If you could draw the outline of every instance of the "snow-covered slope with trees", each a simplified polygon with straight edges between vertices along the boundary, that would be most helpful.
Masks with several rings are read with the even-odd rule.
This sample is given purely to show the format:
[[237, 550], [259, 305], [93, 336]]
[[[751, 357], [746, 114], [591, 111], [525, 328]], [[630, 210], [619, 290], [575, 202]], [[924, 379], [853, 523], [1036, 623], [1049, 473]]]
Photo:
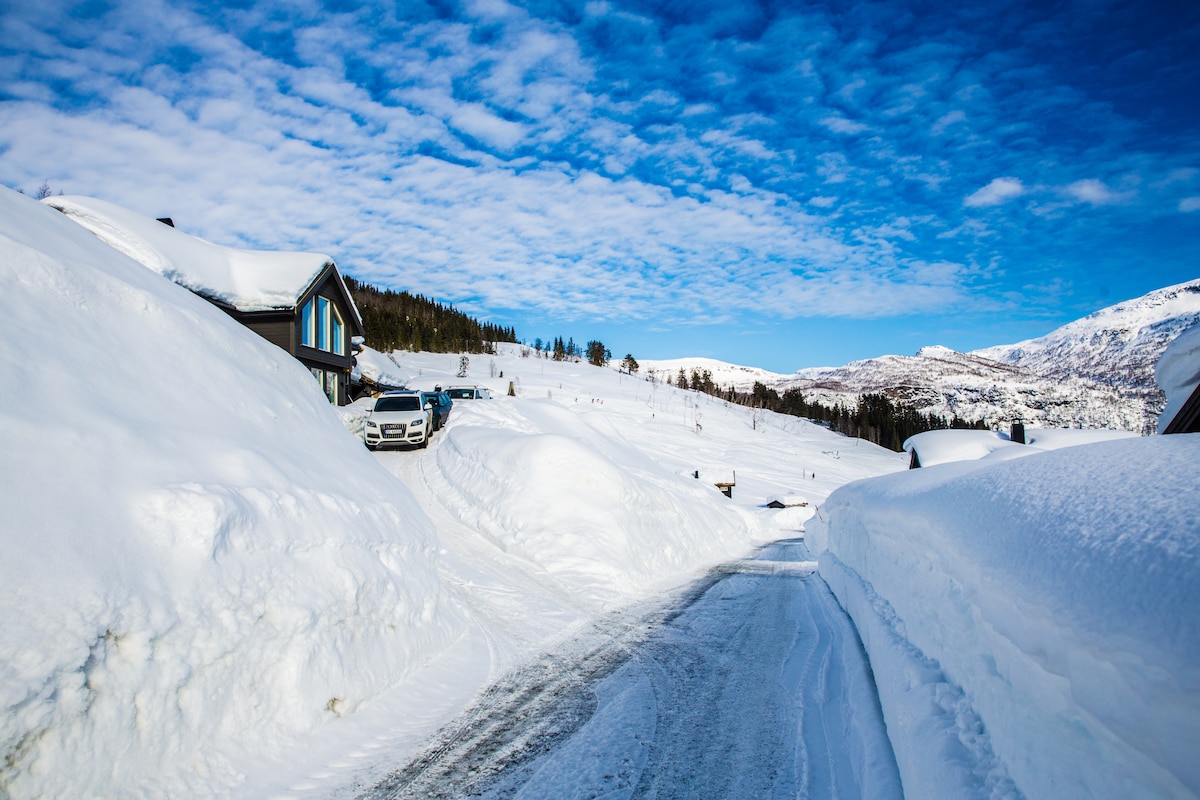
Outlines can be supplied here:
[[681, 368], [690, 379], [693, 370], [709, 370], [716, 385], [747, 392], [756, 381], [780, 392], [795, 388], [802, 391], [807, 401], [832, 406], [840, 403], [852, 408], [861, 394], [882, 394], [903, 408], [1002, 427], [1017, 419], [1041, 427], [1109, 428], [1152, 433], [1166, 401], [1162, 390], [1154, 381], [1154, 364], [1174, 338], [1200, 321], [1200, 279], [1160, 290], [1097, 312], [1036, 339], [963, 353], [940, 346], [926, 346], [912, 356], [890, 355], [853, 362], [844, 366], [804, 368], [789, 376], [700, 358], [652, 362], [662, 378], [674, 380]]
[[1154, 381], [1155, 365], [1169, 344], [1184, 331], [1200, 322], [1200, 279], [1169, 287], [1103, 309], [1036, 339], [977, 351], [973, 354], [1017, 367], [1048, 382], [1083, 380], [1116, 392], [1123, 405], [1146, 408], [1144, 430], [1152, 431], [1165, 404], [1163, 390]]
[[1151, 292], [1141, 297], [1116, 304], [1061, 327], [1044, 336], [1015, 344], [997, 346], [975, 351], [974, 355], [1017, 366], [1044, 378], [1078, 377], [1087, 378], [1102, 384], [1140, 390], [1152, 382], [1155, 365], [1168, 344], [1186, 329], [1200, 322], [1200, 279]]
[[859, 394], [881, 394], [904, 407], [949, 418], [955, 416], [971, 422], [982, 419], [990, 425], [1006, 427], [1011, 420], [1022, 420], [1043, 427], [1113, 427], [1141, 432], [1148, 420], [1143, 397], [1133, 401], [1081, 377], [1065, 376], [1048, 381], [1022, 368], [972, 354], [961, 353], [939, 346], [924, 347], [915, 356], [887, 356], [855, 362], [839, 368], [801, 370], [796, 377], [779, 383], [779, 390], [799, 388], [807, 398], [830, 406], [840, 402], [852, 408]]
[[748, 390], [756, 381], [769, 385], [775, 385], [785, 380], [790, 376], [754, 367], [740, 366], [710, 358], [690, 357], [677, 359], [645, 360], [639, 362], [642, 373], [659, 381], [675, 383], [680, 370], [684, 371], [686, 377], [691, 381], [693, 371], [699, 374], [708, 372], [714, 384], [721, 387], [732, 386], [740, 390]]

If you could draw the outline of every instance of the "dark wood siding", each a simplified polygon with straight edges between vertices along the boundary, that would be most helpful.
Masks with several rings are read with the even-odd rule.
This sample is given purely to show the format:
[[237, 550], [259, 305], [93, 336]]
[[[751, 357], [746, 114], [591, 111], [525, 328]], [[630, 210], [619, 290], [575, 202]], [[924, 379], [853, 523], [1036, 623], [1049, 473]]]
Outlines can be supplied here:
[[293, 335], [294, 327], [292, 315], [276, 317], [265, 315], [257, 318], [253, 315], [242, 315], [241, 322], [267, 340], [294, 355]]

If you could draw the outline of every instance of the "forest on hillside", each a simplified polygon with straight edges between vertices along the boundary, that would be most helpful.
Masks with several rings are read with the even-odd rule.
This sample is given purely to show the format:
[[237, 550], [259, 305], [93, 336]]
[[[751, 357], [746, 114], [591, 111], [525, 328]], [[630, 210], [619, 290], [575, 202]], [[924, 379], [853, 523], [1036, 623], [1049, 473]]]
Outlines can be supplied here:
[[948, 419], [939, 415], [923, 413], [898, 406], [883, 394], [863, 394], [853, 407], [842, 404], [827, 406], [815, 401], [807, 401], [800, 389], [787, 389], [782, 394], [760, 382], [755, 382], [750, 392], [740, 392], [731, 387], [719, 387], [708, 370], [693, 369], [690, 377], [681, 369], [677, 375], [666, 381], [673, 385], [702, 392], [751, 408], [759, 408], [808, 419], [828, 425], [831, 429], [849, 437], [864, 439], [897, 452], [902, 451], [903, 442], [913, 435], [929, 430], [956, 428], [987, 429], [984, 421], [966, 422], [956, 416]]
[[494, 342], [516, 342], [516, 330], [478, 321], [452, 307], [406, 291], [383, 289], [346, 277], [345, 281], [363, 319], [367, 346], [380, 351], [402, 350], [436, 352], [462, 352], [471, 353], [492, 352]]

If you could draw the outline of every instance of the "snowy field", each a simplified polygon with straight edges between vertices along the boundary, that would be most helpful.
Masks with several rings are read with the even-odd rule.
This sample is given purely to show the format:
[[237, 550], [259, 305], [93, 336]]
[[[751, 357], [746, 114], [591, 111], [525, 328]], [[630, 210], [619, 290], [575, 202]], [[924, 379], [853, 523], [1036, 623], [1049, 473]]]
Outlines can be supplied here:
[[[132, 261], [47, 205], [0, 190], [0, 299], [9, 325], [0, 343], [0, 496], [5, 554], [0, 566], [0, 796], [341, 798], [386, 776], [473, 702], [477, 691], [614, 614], [680, 590], [725, 564], [742, 563], [735, 586], [752, 584], [747, 556], [768, 542], [803, 537], [866, 647], [900, 778], [908, 797], [1198, 797], [1200, 721], [1200, 532], [1194, 510], [1200, 435], [1139, 438], [905, 472], [907, 458], [796, 419], [746, 409], [607, 369], [526, 357], [516, 345], [471, 358], [465, 379], [457, 355], [367, 353], [363, 368], [389, 371], [416, 388], [478, 382], [497, 399], [460, 402], [428, 448], [369, 453], [356, 436], [367, 407], [332, 408], [304, 367], [196, 296]], [[638, 680], [605, 689], [625, 698], [656, 684]], [[808, 506], [767, 509], [770, 498], [808, 499]], [[782, 576], [815, 587], [807, 565]], [[713, 484], [735, 483], [727, 499]]]

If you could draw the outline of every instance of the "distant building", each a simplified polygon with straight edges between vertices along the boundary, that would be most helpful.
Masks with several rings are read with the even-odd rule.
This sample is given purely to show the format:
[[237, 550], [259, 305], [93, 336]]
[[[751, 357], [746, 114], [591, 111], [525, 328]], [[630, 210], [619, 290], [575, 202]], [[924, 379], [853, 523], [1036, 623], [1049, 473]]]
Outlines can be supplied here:
[[779, 509], [798, 507], [806, 507], [810, 504], [807, 498], [799, 495], [776, 495], [770, 497], [766, 504], [766, 508]]
[[914, 435], [903, 443], [903, 449], [910, 454], [910, 469], [934, 466], [938, 464], [987, 458], [995, 460], [1024, 456], [1032, 453], [1117, 439], [1138, 437], [1136, 433], [1125, 431], [1090, 429], [1048, 429], [1028, 428], [1016, 421], [1008, 434], [999, 431], [958, 429], [931, 430]]
[[1159, 432], [1163, 434], [1190, 433], [1200, 432], [1200, 325], [1196, 325], [1182, 332], [1166, 349], [1160, 357], [1155, 369], [1155, 379], [1166, 395], [1167, 403], [1159, 421]]
[[105, 201], [82, 197], [56, 196], [42, 201], [62, 212], [114, 248], [219, 307], [236, 320], [294, 356], [309, 369], [331, 402], [342, 405], [348, 402], [347, 390], [354, 361], [351, 338], [365, 336], [360, 314], [333, 260], [322, 253], [253, 251], [216, 245], [178, 231], [170, 218], [152, 219]]
[[1162, 434], [1189, 433], [1195, 433], [1200, 432], [1200, 385], [1198, 385], [1179, 410], [1163, 428]]

